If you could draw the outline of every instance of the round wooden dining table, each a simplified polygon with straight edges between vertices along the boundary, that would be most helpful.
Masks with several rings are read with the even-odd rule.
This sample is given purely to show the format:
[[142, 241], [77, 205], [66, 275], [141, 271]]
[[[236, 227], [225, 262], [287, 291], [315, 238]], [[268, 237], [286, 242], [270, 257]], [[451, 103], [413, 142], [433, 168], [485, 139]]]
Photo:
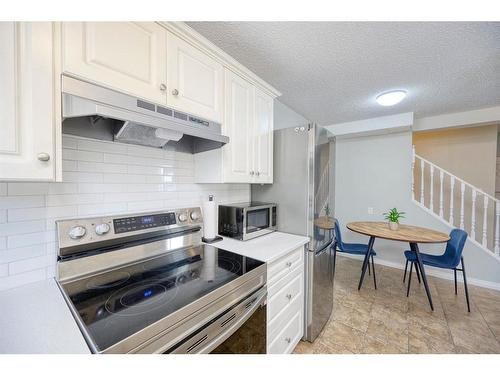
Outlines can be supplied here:
[[361, 287], [369, 260], [369, 255], [372, 251], [375, 238], [379, 238], [396, 241], [409, 242], [410, 250], [415, 252], [417, 261], [416, 266], [422, 278], [431, 309], [434, 311], [432, 299], [418, 246], [419, 243], [442, 243], [447, 242], [450, 238], [448, 234], [426, 228], [416, 226], [400, 224], [398, 230], [391, 230], [387, 222], [351, 222], [347, 224], [347, 228], [352, 231], [361, 234], [366, 235], [370, 237], [366, 254], [364, 258], [360, 280], [358, 286], [358, 291]]

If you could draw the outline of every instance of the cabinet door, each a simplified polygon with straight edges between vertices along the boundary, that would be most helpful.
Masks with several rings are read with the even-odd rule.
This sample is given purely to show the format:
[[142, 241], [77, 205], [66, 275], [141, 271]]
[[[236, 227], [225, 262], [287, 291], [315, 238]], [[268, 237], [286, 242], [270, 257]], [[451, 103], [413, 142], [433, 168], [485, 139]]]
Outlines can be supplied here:
[[228, 70], [225, 70], [225, 110], [223, 127], [223, 133], [230, 138], [230, 142], [223, 147], [224, 182], [248, 183], [253, 181], [253, 147], [252, 142], [254, 110], [254, 88], [252, 84]]
[[153, 22], [68, 22], [63, 24], [63, 71], [79, 76], [95, 83], [107, 86], [140, 97], [161, 103], [165, 103], [166, 81], [166, 29]]
[[254, 133], [254, 168], [256, 177], [254, 182], [261, 183], [273, 183], [273, 98], [258, 89], [255, 89], [255, 110]]
[[16, 22], [0, 22], [0, 94], [0, 180], [52, 180], [55, 176], [55, 145], [54, 141], [55, 125], [54, 107], [53, 42], [53, 25], [49, 22], [22, 23]]
[[182, 111], [221, 123], [222, 122], [224, 73], [223, 66], [212, 58], [185, 41], [168, 32], [167, 43], [167, 52], [168, 56], [167, 75], [168, 88], [167, 97], [167, 104]]

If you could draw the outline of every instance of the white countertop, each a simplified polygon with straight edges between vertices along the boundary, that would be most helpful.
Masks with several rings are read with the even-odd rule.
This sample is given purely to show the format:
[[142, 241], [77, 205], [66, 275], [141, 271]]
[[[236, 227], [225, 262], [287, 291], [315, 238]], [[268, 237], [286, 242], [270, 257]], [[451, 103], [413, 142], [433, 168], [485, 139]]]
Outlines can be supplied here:
[[65, 301], [63, 296], [54, 279], [49, 279], [43, 281], [4, 291], [0, 293], [0, 353], [67, 353], [78, 354], [91, 353]]
[[230, 251], [262, 261], [269, 263], [285, 255], [291, 251], [308, 243], [309, 239], [308, 237], [280, 232], [274, 232], [246, 241], [242, 241], [224, 237], [222, 241], [213, 243], [213, 246]]

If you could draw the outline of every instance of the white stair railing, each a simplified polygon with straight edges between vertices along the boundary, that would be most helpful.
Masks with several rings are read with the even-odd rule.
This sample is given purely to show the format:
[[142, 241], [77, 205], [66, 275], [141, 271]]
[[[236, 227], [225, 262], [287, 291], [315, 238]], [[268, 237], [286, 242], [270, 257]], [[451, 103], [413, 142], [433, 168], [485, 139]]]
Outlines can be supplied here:
[[[412, 165], [412, 196], [414, 201], [453, 226], [455, 222], [455, 208], [456, 192], [459, 193], [460, 210], [458, 220], [459, 228], [466, 230], [473, 241], [500, 257], [500, 201], [487, 193], [415, 153], [415, 149], [413, 146]], [[435, 211], [434, 190], [439, 191], [439, 201], [437, 212]], [[439, 180], [435, 181], [434, 174], [439, 170]], [[460, 188], [454, 189], [458, 181]]]

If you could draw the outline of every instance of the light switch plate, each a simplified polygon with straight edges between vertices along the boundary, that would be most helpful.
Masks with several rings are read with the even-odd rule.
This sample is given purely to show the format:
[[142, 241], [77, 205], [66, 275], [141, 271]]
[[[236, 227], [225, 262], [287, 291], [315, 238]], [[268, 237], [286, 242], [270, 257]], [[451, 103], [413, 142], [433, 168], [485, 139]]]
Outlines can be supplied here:
[[368, 213], [369, 215], [373, 215], [374, 213], [373, 207], [368, 207]]

